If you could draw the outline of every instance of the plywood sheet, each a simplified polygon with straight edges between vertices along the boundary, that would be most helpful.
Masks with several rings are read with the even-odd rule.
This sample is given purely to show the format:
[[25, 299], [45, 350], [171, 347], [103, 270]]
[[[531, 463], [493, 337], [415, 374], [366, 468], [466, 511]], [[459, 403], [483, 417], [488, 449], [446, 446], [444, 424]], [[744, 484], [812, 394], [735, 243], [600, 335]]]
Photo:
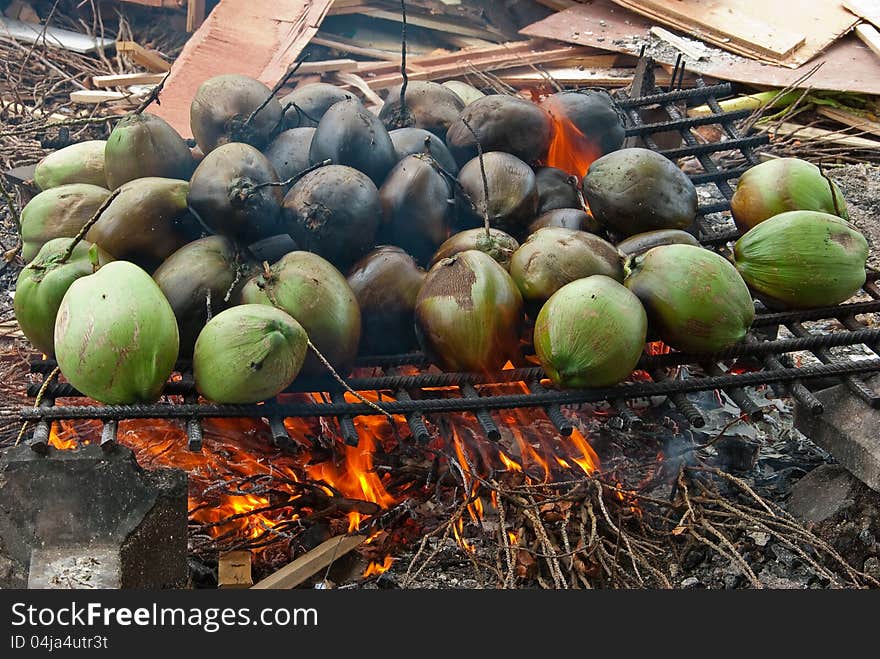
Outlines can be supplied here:
[[[794, 69], [765, 64], [712, 47], [707, 47], [707, 58], [700, 61], [686, 61], [686, 70], [715, 78], [769, 87], [784, 87], [794, 83], [818, 63], [823, 63], [807, 83], [815, 89], [858, 92], [869, 94], [880, 94], [880, 58], [875, 57], [855, 36], [848, 35], [806, 64]], [[651, 40], [650, 29], [653, 23], [648, 19], [614, 4], [609, 0], [594, 0], [558, 13], [523, 29], [522, 33], [529, 36], [540, 37], [638, 55], [643, 46], [648, 46], [647, 53], [660, 62], [672, 66], [678, 53], [675, 49], [661, 45], [655, 48], [656, 40]]]
[[[688, 29], [706, 40], [742, 54], [764, 57], [776, 62], [784, 60], [805, 44], [806, 36], [801, 32], [787, 28], [788, 24], [773, 23], [753, 15], [759, 3], [737, 0], [726, 0], [722, 2], [715, 0], [641, 0], [637, 2], [630, 0], [615, 0], [616, 3], [655, 19], [659, 22], [681, 29]], [[760, 6], [762, 15], [766, 3], [762, 2]]]
[[229, 73], [237, 73], [252, 76], [272, 87], [284, 75], [317, 31], [333, 0], [221, 0], [187, 43], [174, 65], [160, 98], [161, 104], [153, 104], [148, 110], [162, 117], [185, 137], [190, 137], [189, 114], [191, 100], [200, 84], [213, 76]]
[[662, 23], [687, 32], [727, 50], [749, 57], [793, 68], [803, 64], [825, 49], [854, 26], [858, 19], [838, 2], [830, 1], [811, 2], [802, 7], [795, 8], [790, 0], [652, 0], [613, 0], [618, 4]]

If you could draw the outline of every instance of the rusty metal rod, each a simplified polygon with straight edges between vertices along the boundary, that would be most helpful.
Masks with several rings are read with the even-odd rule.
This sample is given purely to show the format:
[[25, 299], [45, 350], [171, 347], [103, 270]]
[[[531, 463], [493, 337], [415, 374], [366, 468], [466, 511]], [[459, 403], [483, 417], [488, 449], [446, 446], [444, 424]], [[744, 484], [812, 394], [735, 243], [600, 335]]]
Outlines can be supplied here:
[[[383, 402], [385, 412], [393, 414], [471, 411], [478, 409], [510, 409], [520, 407], [544, 407], [551, 404], [570, 405], [618, 399], [635, 399], [653, 396], [768, 384], [869, 373], [880, 372], [880, 358], [844, 363], [822, 364], [776, 370], [656, 382], [633, 382], [600, 389], [480, 397], [476, 399], [454, 398]], [[330, 403], [321, 404], [300, 403], [255, 405], [220, 405], [216, 404], [180, 405], [167, 403], [101, 406], [70, 406], [46, 408], [23, 407], [19, 414], [20, 420], [163, 418], [185, 418], [191, 416], [211, 418], [260, 417], [275, 415], [290, 417], [336, 416], [343, 415], [359, 416], [380, 414], [376, 409], [360, 403]]]

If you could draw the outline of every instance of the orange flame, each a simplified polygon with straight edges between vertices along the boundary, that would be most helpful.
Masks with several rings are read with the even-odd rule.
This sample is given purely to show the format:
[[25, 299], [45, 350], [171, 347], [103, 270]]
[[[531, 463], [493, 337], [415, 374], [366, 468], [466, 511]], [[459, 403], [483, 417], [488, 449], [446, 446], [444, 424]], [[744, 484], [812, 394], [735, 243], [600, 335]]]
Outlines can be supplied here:
[[566, 118], [551, 115], [554, 129], [553, 134], [546, 161], [547, 165], [560, 169], [580, 178], [586, 175], [591, 164], [602, 155], [600, 148], [581, 131], [576, 125]]
[[588, 476], [599, 470], [600, 462], [598, 456], [579, 430], [575, 428], [570, 436], [570, 440], [581, 453], [581, 457], [571, 456], [571, 458]]
[[363, 578], [380, 575], [386, 572], [391, 568], [394, 559], [390, 556], [386, 556], [382, 563], [375, 562], [371, 562], [365, 570], [363, 574]]

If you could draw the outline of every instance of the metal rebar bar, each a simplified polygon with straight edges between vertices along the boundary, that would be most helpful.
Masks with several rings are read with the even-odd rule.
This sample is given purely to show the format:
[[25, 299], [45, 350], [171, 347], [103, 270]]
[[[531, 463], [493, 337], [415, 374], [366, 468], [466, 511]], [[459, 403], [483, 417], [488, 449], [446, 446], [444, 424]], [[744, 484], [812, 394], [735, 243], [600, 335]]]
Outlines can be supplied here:
[[735, 150], [743, 150], [746, 146], [760, 145], [766, 143], [769, 139], [765, 133], [746, 137], [734, 138], [726, 141], [701, 144], [670, 149], [663, 149], [657, 152], [670, 159], [675, 159], [690, 156]]
[[[689, 128], [707, 125], [718, 124], [722, 118], [728, 121], [734, 121], [752, 115], [752, 110], [745, 109], [729, 112], [722, 116], [710, 115], [690, 117], [683, 117], [679, 114], [677, 118], [673, 116], [670, 120], [660, 122], [642, 123], [628, 127], [626, 131], [626, 137], [638, 136], [675, 130], [683, 131]], [[673, 109], [674, 105], [669, 104], [665, 109]], [[695, 146], [696, 142], [690, 145]]]
[[[789, 394], [799, 403], [808, 410], [814, 416], [820, 416], [824, 411], [824, 406], [820, 400], [799, 380], [795, 380], [788, 384], [786, 388]], [[786, 368], [775, 355], [767, 355], [762, 358], [762, 362], [765, 368], [769, 370], [778, 370]], [[754, 343], [758, 341], [755, 337], [750, 335], [746, 337], [746, 341], [750, 343]]]
[[[564, 415], [559, 405], [550, 405], [544, 408], [544, 410], [550, 420], [562, 436], [570, 436], [573, 432], [574, 426]], [[548, 390], [542, 386], [539, 380], [533, 380], [526, 385], [531, 393], [544, 393]]]
[[[345, 444], [350, 446], [357, 447], [359, 443], [359, 435], [355, 426], [352, 415], [342, 414], [344, 415], [336, 415], [339, 424], [342, 437]], [[331, 392], [330, 398], [332, 403], [339, 404], [347, 404], [344, 398], [344, 394], [340, 392]]]
[[[427, 428], [424, 417], [417, 412], [411, 412], [406, 415], [406, 420], [414, 439], [421, 444], [425, 444], [429, 443], [431, 439], [431, 435]], [[400, 389], [395, 392], [397, 400], [404, 401], [411, 401], [413, 400], [409, 393], [404, 389]]]
[[[473, 410], [475, 417], [489, 440], [497, 442], [501, 439], [501, 433], [496, 423], [487, 409], [477, 408]], [[482, 398], [471, 384], [462, 384], [459, 388], [464, 399], [474, 400]]]
[[643, 420], [634, 412], [630, 408], [624, 400], [620, 399], [616, 399], [611, 402], [618, 415], [621, 420], [622, 429], [626, 431], [641, 429], [644, 425]]
[[[408, 401], [388, 401], [383, 403], [384, 410], [391, 414], [404, 414], [414, 411], [426, 413], [463, 412], [481, 409], [510, 409], [520, 407], [545, 407], [551, 404], [572, 405], [618, 399], [631, 400], [655, 396], [767, 384], [880, 372], [880, 358], [841, 363], [821, 364], [768, 372], [764, 371], [655, 382], [629, 382], [605, 388], [480, 397], [476, 399], [458, 398], [428, 399]], [[256, 405], [221, 405], [217, 404], [179, 405], [164, 403], [127, 405], [69, 406], [46, 408], [25, 407], [20, 410], [19, 419], [28, 421], [73, 419], [185, 418], [191, 416], [206, 418], [260, 417], [275, 414], [285, 417], [348, 416], [376, 415], [381, 412], [361, 403], [333, 402], [323, 404], [299, 403]]]
[[[746, 414], [751, 421], [758, 421], [763, 419], [764, 414], [761, 408], [748, 394], [743, 388], [729, 388], [722, 391]], [[716, 363], [708, 362], [703, 365], [706, 372], [714, 376], [720, 375], [726, 372]]]
[[[690, 425], [695, 428], [701, 428], [705, 426], [706, 422], [705, 418], [699, 409], [687, 397], [685, 393], [678, 391], [671, 391], [667, 395], [671, 403], [683, 414]], [[679, 382], [667, 376], [662, 370], [654, 369], [650, 373], [653, 380], [658, 384], [665, 382]]]
[[[826, 334], [751, 343], [741, 343], [713, 354], [704, 354], [677, 352], [657, 355], [645, 355], [640, 359], [638, 368], [667, 367], [710, 360], [717, 361], [741, 357], [759, 357], [764, 355], [863, 344], [872, 345], [880, 342], [880, 329], [863, 329], [865, 330], [833, 332]], [[414, 376], [385, 376], [366, 378], [351, 378], [346, 381], [350, 387], [357, 391], [398, 390], [402, 388], [451, 387], [466, 384], [477, 385], [516, 382], [530, 382], [545, 377], [541, 367], [528, 367], [486, 374], [474, 373], [425, 373]], [[341, 386], [331, 380], [295, 382], [288, 392], [330, 391], [342, 392]], [[864, 305], [880, 305], [880, 301], [829, 308], [820, 312], [819, 318], [825, 318], [863, 313]], [[758, 316], [756, 326], [775, 324], [795, 318], [812, 316], [810, 311]], [[57, 398], [81, 396], [80, 392], [67, 383], [51, 383], [46, 390], [46, 394]], [[179, 393], [179, 383], [170, 382], [164, 394]], [[41, 385], [36, 383], [27, 388], [28, 395], [32, 397], [37, 395]]]
[[[203, 432], [202, 423], [200, 419], [193, 417], [186, 420], [185, 429], [187, 440], [187, 449], [191, 452], [200, 452], [203, 447]], [[166, 387], [166, 394], [169, 386], [174, 385], [181, 387], [185, 386], [191, 383], [191, 388], [187, 389], [184, 398], [185, 402], [189, 404], [194, 404], [198, 403], [198, 394], [195, 388], [194, 378], [191, 371], [185, 371], [179, 381], [170, 383]]]
[[[52, 424], [52, 420], [39, 419], [30, 438], [27, 443], [30, 448], [35, 452], [39, 454], [44, 455], [48, 453]], [[46, 395], [43, 399], [37, 409], [48, 409], [54, 407], [55, 401], [54, 397]]]
[[[851, 374], [844, 375], [844, 381], [849, 389], [856, 395], [871, 407], [875, 409], [880, 409], [880, 396], [875, 390], [862, 380]], [[840, 363], [829, 349], [824, 347], [820, 347], [810, 350], [822, 363], [828, 365], [836, 363]], [[792, 333], [799, 337], [808, 337], [812, 334], [799, 322], [793, 322], [786, 325]], [[852, 334], [859, 334], [862, 332], [852, 332]]]
[[279, 416], [272, 416], [268, 418], [270, 431], [272, 437], [273, 445], [282, 450], [288, 449], [292, 447], [294, 443], [284, 423], [284, 419]]
[[103, 423], [100, 444], [101, 448], [106, 452], [111, 452], [117, 447], [118, 425], [118, 421], [114, 419], [108, 420]]
[[711, 96], [724, 96], [731, 94], [732, 86], [726, 82], [714, 85], [660, 93], [623, 99], [616, 101], [621, 108], [628, 109], [651, 105], [668, 103], [683, 100], [690, 100], [694, 101], [707, 99]]

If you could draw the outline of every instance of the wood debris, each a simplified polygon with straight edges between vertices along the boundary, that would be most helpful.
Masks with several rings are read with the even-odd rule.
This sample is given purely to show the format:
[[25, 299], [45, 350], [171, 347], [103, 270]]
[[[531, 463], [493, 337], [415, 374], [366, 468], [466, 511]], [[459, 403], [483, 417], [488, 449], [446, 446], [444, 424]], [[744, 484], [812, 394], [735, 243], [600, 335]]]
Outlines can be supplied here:
[[322, 570], [326, 569], [336, 561], [366, 541], [368, 536], [360, 535], [341, 535], [329, 539], [254, 585], [252, 589], [293, 589]]

